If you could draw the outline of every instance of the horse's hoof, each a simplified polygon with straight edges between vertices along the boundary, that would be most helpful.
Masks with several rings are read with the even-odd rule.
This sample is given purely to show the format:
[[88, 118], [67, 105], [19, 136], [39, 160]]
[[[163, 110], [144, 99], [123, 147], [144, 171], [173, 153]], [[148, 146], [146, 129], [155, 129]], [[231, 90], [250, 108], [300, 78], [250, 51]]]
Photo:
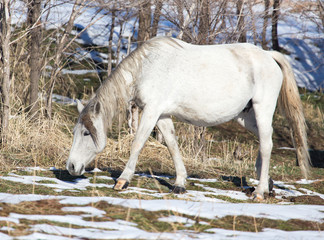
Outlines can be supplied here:
[[127, 180], [123, 179], [118, 179], [114, 187], [114, 190], [123, 190], [127, 188], [129, 184], [129, 182]]
[[274, 183], [271, 177], [269, 179], [269, 192], [272, 192], [273, 190]]
[[264, 199], [264, 198], [263, 194], [257, 193], [253, 193], [253, 200], [256, 201], [263, 201]]
[[174, 186], [172, 190], [172, 193], [178, 194], [182, 194], [186, 193], [186, 189], [183, 187], [178, 186]]

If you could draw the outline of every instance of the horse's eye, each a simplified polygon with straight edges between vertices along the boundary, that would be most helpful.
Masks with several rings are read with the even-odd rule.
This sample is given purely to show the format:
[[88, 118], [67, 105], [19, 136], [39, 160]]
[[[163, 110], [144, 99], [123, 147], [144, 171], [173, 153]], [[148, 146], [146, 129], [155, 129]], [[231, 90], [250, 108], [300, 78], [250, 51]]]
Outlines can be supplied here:
[[89, 136], [90, 134], [90, 132], [88, 131], [84, 131], [83, 135], [85, 136]]

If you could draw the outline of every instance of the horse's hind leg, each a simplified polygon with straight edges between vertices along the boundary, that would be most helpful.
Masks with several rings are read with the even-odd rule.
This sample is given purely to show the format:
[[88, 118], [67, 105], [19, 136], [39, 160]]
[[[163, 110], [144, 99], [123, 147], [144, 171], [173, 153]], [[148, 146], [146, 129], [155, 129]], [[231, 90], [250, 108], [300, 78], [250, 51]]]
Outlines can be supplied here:
[[[238, 115], [235, 120], [241, 125], [253, 133], [258, 137], [259, 137], [259, 131], [254, 109], [252, 108], [245, 110]], [[262, 164], [262, 158], [261, 149], [260, 147], [258, 154], [255, 166], [257, 175], [257, 177], [260, 181], [261, 174]], [[269, 180], [270, 181], [268, 190], [266, 190], [266, 192], [272, 190], [273, 184], [271, 177]], [[272, 147], [272, 142], [271, 137], [271, 133], [270, 136], [271, 145]]]
[[157, 123], [157, 126], [163, 135], [164, 138], [175, 165], [176, 173], [176, 179], [173, 190], [171, 190], [175, 193], [184, 193], [185, 191], [185, 184], [187, 175], [185, 167], [182, 160], [175, 134], [175, 131], [173, 123], [171, 118], [169, 116], [168, 118], [164, 118], [160, 119]]
[[259, 177], [260, 181], [258, 186], [254, 193], [254, 197], [258, 199], [263, 199], [265, 193], [269, 193], [269, 174], [270, 160], [273, 143], [272, 140], [272, 132], [273, 134], [272, 121], [274, 112], [276, 104], [276, 102], [273, 102], [269, 101], [263, 101], [259, 103], [254, 103], [253, 107], [255, 112], [256, 122], [257, 123], [260, 146], [259, 153], [259, 159], [257, 162], [257, 170]]
[[[242, 111], [235, 119], [239, 124], [254, 134], [258, 137], [259, 137], [258, 127], [257, 124], [255, 114], [253, 107], [252, 107], [247, 110]], [[261, 163], [261, 158], [260, 149], [259, 151], [255, 166], [257, 175], [257, 178], [260, 179], [261, 171], [261, 167], [262, 161]]]

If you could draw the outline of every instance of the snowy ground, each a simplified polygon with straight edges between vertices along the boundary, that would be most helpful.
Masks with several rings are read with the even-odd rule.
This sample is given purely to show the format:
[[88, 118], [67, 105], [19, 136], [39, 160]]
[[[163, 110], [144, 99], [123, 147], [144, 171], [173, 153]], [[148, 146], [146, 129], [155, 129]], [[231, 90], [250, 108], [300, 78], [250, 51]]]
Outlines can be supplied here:
[[[22, 186], [32, 186], [36, 193], [38, 187], [47, 187], [52, 194], [22, 194], [0, 193], [0, 214], [0, 223], [6, 223], [0, 225], [0, 239], [7, 239], [135, 239], [270, 239], [324, 239], [324, 233], [320, 231], [285, 231], [276, 229], [264, 228], [259, 231], [248, 232], [235, 230], [211, 227], [211, 222], [215, 219], [219, 219], [229, 216], [245, 216], [257, 219], [265, 219], [286, 221], [298, 219], [316, 224], [322, 224], [324, 219], [324, 205], [314, 205], [294, 204], [286, 200], [290, 197], [307, 196], [317, 196], [324, 201], [324, 195], [307, 189], [307, 185], [315, 181], [301, 180], [297, 182], [299, 187], [284, 182], [275, 182], [275, 193], [274, 204], [268, 202], [260, 203], [253, 203], [246, 194], [239, 189], [228, 190], [218, 189], [211, 184], [216, 183], [221, 180], [213, 179], [204, 179], [188, 178], [198, 190], [188, 190], [186, 194], [176, 195], [167, 192], [141, 187], [129, 187], [125, 192], [113, 192], [113, 196], [89, 195], [81, 195], [92, 189], [111, 189], [113, 185], [113, 179], [104, 174], [96, 176], [96, 184], [92, 177], [80, 178], [68, 181], [60, 179], [51, 174], [55, 169], [50, 170], [27, 168], [0, 177], [0, 181], [4, 184], [22, 184]], [[157, 221], [180, 225], [181, 229], [163, 232], [154, 231], [147, 231], [133, 221], [116, 217], [108, 217], [109, 210], [117, 206], [129, 211], [141, 210], [158, 215], [161, 211], [169, 213], [157, 218]], [[7, 206], [18, 206], [23, 203], [35, 202], [40, 204], [43, 200], [42, 208], [57, 206], [59, 214], [47, 214], [46, 211], [40, 214], [35, 212], [21, 213], [21, 210], [11, 210], [9, 214], [5, 214]], [[23, 235], [14, 234], [17, 229], [25, 221], [29, 221], [28, 226]], [[97, 208], [96, 205], [105, 201], [110, 207], [103, 209]], [[193, 230], [197, 226], [204, 226], [206, 230], [197, 232]], [[149, 175], [137, 175], [136, 178], [146, 179], [153, 178]], [[171, 181], [169, 176], [157, 176], [166, 181]], [[252, 186], [258, 182], [251, 178], [249, 182]], [[81, 196], [69, 196], [75, 194], [79, 192]], [[56, 205], [52, 205], [51, 201], [57, 201]], [[19, 173], [23, 170], [24, 174]]]

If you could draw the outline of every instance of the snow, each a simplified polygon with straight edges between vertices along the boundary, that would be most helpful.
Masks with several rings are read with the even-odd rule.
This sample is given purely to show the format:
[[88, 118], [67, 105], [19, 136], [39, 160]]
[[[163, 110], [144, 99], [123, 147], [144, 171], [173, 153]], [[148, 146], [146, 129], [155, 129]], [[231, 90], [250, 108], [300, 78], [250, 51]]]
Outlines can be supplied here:
[[102, 217], [105, 213], [105, 211], [99, 210], [93, 207], [86, 206], [84, 207], [64, 207], [61, 209], [62, 211], [73, 212], [84, 212], [88, 214], [81, 215], [84, 216], [89, 216], [94, 217], [92, 216]]
[[[28, 184], [45, 186], [54, 188], [54, 191], [59, 192], [65, 190], [86, 190], [88, 186], [89, 187], [111, 187], [114, 185], [100, 184], [93, 184], [89, 182], [91, 180], [87, 179], [79, 178], [74, 182], [70, 182], [64, 181], [54, 178], [53, 178], [34, 176], [19, 175], [11, 173], [7, 175], [9, 176], [1, 176], [0, 178], [6, 180]], [[54, 183], [43, 183], [40, 181], [49, 181]]]
[[217, 237], [217, 239], [233, 239], [237, 240], [256, 239], [267, 239], [271, 240], [275, 239], [296, 240], [304, 240], [319, 239], [323, 239], [324, 235], [324, 233], [319, 231], [287, 231], [287, 232], [279, 230], [273, 229], [266, 229], [262, 232], [240, 232], [231, 230], [217, 229], [212, 229], [208, 231], [210, 232], [214, 232]]
[[[106, 212], [95, 207], [97, 203], [103, 201], [116, 206], [121, 206], [127, 209], [140, 209], [151, 212], [153, 214], [157, 211], [166, 211], [175, 214], [165, 217], [160, 217], [157, 221], [181, 224], [185, 227], [191, 227], [197, 222], [185, 216], [190, 216], [195, 219], [203, 218], [211, 220], [228, 216], [246, 216], [286, 221], [292, 219], [299, 219], [321, 223], [324, 219], [324, 206], [312, 205], [287, 205], [285, 201], [280, 204], [251, 203], [247, 202], [232, 203], [219, 199], [210, 197], [213, 193], [215, 197], [221, 195], [234, 199], [239, 199], [243, 201], [248, 199], [240, 190], [222, 190], [210, 187], [203, 184], [218, 181], [211, 179], [201, 179], [193, 178], [195, 185], [200, 186], [204, 191], [195, 191], [189, 190], [186, 194], [173, 196], [177, 199], [168, 199], [169, 193], [160, 193], [154, 190], [135, 187], [120, 193], [120, 197], [106, 197], [102, 196], [84, 197], [67, 196], [61, 195], [57, 196], [49, 195], [0, 193], [0, 203], [18, 204], [25, 201], [34, 201], [56, 199], [64, 205], [61, 209], [66, 215], [30, 214], [21, 214], [12, 212], [6, 217], [1, 216], [0, 221], [18, 224], [23, 220], [39, 221], [43, 220], [70, 225], [70, 227], [57, 226], [53, 224], [35, 224], [30, 226], [32, 234], [25, 236], [15, 237], [15, 239], [67, 239], [66, 236], [71, 236], [72, 239], [86, 238], [93, 239], [187, 239], [232, 239], [234, 235], [236, 239], [253, 239], [257, 238], [268, 239], [320, 239], [324, 237], [323, 233], [314, 231], [302, 231], [288, 232], [271, 229], [266, 229], [262, 232], [254, 233], [211, 228], [207, 232], [196, 233], [186, 230], [180, 230], [170, 233], [148, 232], [142, 230], [134, 223], [118, 219], [110, 219], [106, 221], [85, 220], [84, 217], [104, 217]], [[11, 173], [6, 176], [0, 176], [0, 179], [27, 184], [43, 185], [55, 189], [78, 190], [84, 190], [90, 187], [112, 187], [112, 185], [94, 184], [90, 182], [92, 177], [77, 179], [73, 182], [62, 181], [54, 177], [44, 177], [32, 175], [20, 175]], [[294, 185], [275, 181], [275, 188], [276, 194], [281, 196], [312, 195], [320, 195], [323, 199], [323, 194], [318, 193], [302, 188], [297, 189]], [[128, 199], [124, 197], [127, 192], [153, 196], [158, 199]], [[36, 168], [27, 168], [27, 173], [33, 174], [34, 169], [43, 172], [47, 169]], [[13, 239], [12, 237], [0, 232], [1, 239]], [[97, 179], [113, 180], [107, 176], [97, 176]], [[208, 221], [199, 221], [199, 224], [209, 225]], [[258, 184], [256, 180], [250, 179], [249, 183]], [[158, 176], [169, 180], [170, 176]], [[300, 180], [304, 185], [307, 185], [306, 180]], [[71, 226], [79, 226], [77, 230]], [[3, 229], [5, 233], [11, 229]], [[281, 186], [277, 190], [276, 186]]]
[[171, 222], [181, 223], [185, 224], [186, 227], [191, 226], [196, 222], [188, 218], [179, 216], [170, 216], [168, 217], [162, 217], [157, 220], [159, 221], [166, 222], [173, 223]]

